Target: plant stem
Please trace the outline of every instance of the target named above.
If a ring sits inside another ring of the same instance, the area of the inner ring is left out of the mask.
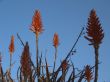
[[[11,75],[11,70],[12,58],[12,54],[10,54],[10,69],[9,70]]]
[[[67,71],[63,70],[62,71],[62,77],[61,82],[65,82],[65,75],[66,73],[65,72]]]
[[[39,64],[39,60],[38,59],[39,55],[38,42],[38,35],[36,35],[36,60],[37,72],[38,78],[38,82],[40,82],[39,75],[40,77],[40,70],[39,67],[40,69]]]
[[[28,77],[24,76],[24,82],[27,82],[27,78]]]
[[[99,62],[98,57],[99,59],[98,47],[96,46],[94,46],[95,52],[95,77],[94,82],[97,82],[98,78],[98,64]]]
[[[55,68],[56,64],[57,54],[57,48],[55,48],[55,53],[54,62],[53,73],[54,73]]]
[[[36,65],[38,68],[38,36],[36,34]]]

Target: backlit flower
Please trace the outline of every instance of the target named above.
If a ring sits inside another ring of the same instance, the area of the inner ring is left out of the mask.
[[[9,50],[11,56],[14,51],[14,36],[12,34],[11,39],[11,41],[9,46]]]
[[[55,33],[53,39],[53,45],[56,49],[58,47],[59,43],[59,38],[57,33]]]
[[[38,36],[40,32],[41,33],[43,30],[42,26],[43,28],[42,24],[40,12],[39,10],[36,10],[33,17],[31,26],[31,30]]]

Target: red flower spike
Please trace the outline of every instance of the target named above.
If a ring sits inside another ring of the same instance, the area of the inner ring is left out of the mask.
[[[55,33],[53,39],[53,45],[56,49],[58,47],[59,43],[59,38],[57,33]]]
[[[11,39],[11,41],[9,47],[10,54],[11,56],[14,51],[14,36],[12,34]]]

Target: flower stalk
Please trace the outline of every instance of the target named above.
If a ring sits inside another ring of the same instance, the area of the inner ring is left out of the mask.
[[[57,33],[55,33],[53,39],[53,45],[55,49],[54,62],[53,72],[53,74],[55,69],[57,56],[58,49],[57,51],[59,43],[59,38]]]
[[[96,12],[93,8],[90,13],[90,15],[88,19],[88,24],[86,30],[87,30],[86,34],[87,32],[87,36],[84,37],[91,43],[88,45],[93,45],[93,46],[95,53],[95,75],[94,82],[97,82],[98,78],[98,70],[99,66],[98,68],[99,58],[99,49],[101,42],[102,44],[102,38],[103,40],[104,36],[103,30],[99,21],[99,19],[96,14]]]
[[[40,12],[39,10],[36,10],[33,17],[32,21],[31,28],[30,30],[34,32],[36,37],[36,60],[37,74],[38,78],[39,78],[40,74],[40,70],[39,59],[39,53],[38,42],[39,34],[42,33],[43,29],[41,17]],[[39,82],[41,80],[38,79],[38,81]]]
[[[11,74],[11,70],[12,60],[12,55],[14,52],[14,36],[12,34],[11,39],[11,41],[9,46],[10,58],[10,72]]]

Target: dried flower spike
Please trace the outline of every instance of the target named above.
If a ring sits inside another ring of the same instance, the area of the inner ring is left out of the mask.
[[[87,32],[87,36],[85,36],[86,39],[91,42],[91,45],[95,45],[99,46],[99,43],[100,45],[104,36],[103,30],[99,21],[99,19],[96,14],[96,12],[93,8],[93,10],[91,10],[90,15],[88,19],[88,24],[86,30],[87,30],[86,34]]]
[[[27,77],[29,77],[31,74],[31,61],[30,63],[31,59],[30,56],[28,43],[26,43],[26,46],[25,44],[24,49],[22,53],[21,59],[20,63],[21,61],[21,66],[23,75]]]
[[[53,45],[56,49],[58,47],[59,43],[59,38],[57,33],[54,34],[53,43]]]
[[[85,76],[87,81],[90,82],[91,79],[92,81],[92,77],[93,77],[91,69],[89,65],[87,65],[85,69]]]
[[[11,56],[14,51],[14,36],[12,34],[11,39],[11,41],[9,46],[9,50]]]
[[[38,10],[36,10],[32,20],[31,29],[38,37],[39,33],[41,33],[43,31],[41,18],[40,11]]]

